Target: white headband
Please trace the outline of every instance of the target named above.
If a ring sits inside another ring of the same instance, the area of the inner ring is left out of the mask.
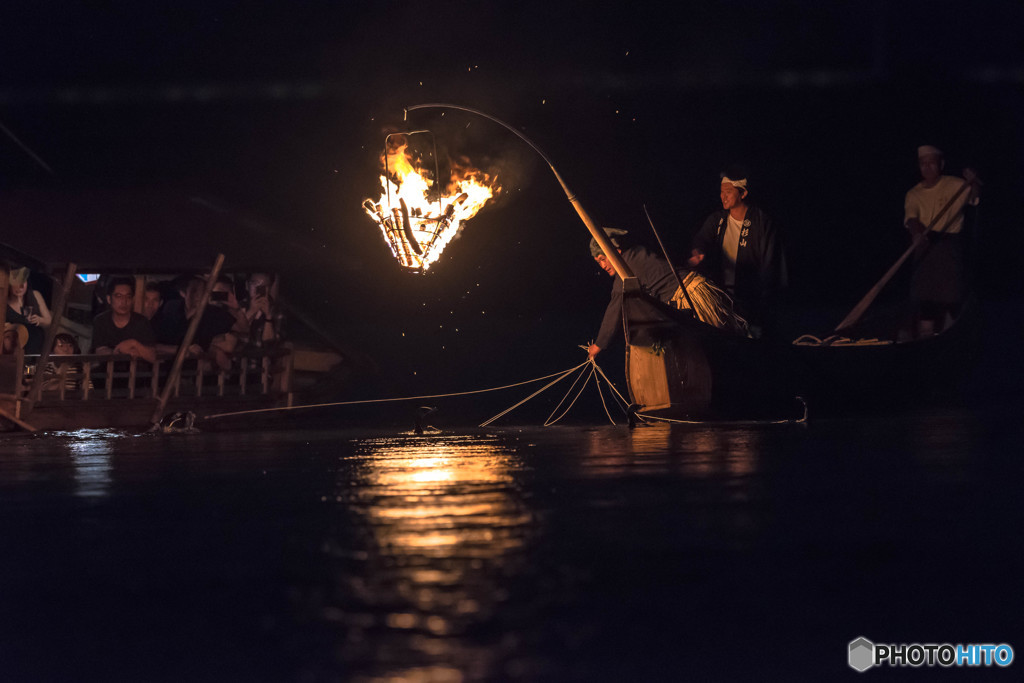
[[[746,189],[748,179],[744,178],[737,180],[730,179],[728,176],[722,175],[721,180],[722,184],[728,183],[738,188],[742,189]]]

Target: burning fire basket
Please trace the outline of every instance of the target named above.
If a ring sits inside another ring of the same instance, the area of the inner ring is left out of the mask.
[[[499,190],[488,175],[476,169],[453,165],[450,182],[443,188],[439,183],[440,174],[434,136],[427,130],[388,134],[385,138],[383,159],[384,173],[380,178],[383,192],[379,200],[365,199],[363,209],[378,224],[393,255],[404,268],[424,272],[435,262],[460,229],[461,222],[475,215],[488,199]],[[426,136],[428,142],[422,150],[412,144],[413,136]],[[425,164],[424,156],[429,158]]]

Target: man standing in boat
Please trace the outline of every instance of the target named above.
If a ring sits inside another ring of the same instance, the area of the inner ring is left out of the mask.
[[[918,166],[922,180],[906,193],[904,225],[914,240],[925,234],[917,251],[911,289],[911,297],[915,311],[915,335],[919,337],[934,334],[945,328],[959,312],[964,293],[964,249],[962,233],[965,207],[979,204],[977,175],[970,169],[964,169],[964,179],[943,174],[945,162],[943,152],[934,146],[925,145],[918,148]]]
[[[741,334],[747,334],[746,322],[733,313],[733,306],[728,296],[697,273],[682,271],[676,276],[666,259],[649,250],[643,245],[630,243],[628,231],[612,228],[603,228],[610,240],[637,279],[643,291],[652,297],[680,309],[689,309],[691,301],[697,318],[705,323]],[[610,345],[622,328],[622,307],[623,285],[614,268],[601,249],[596,240],[591,238],[590,251],[597,264],[614,279],[610,302],[607,307],[596,340],[588,347],[588,355],[591,359]],[[686,295],[682,290],[680,283],[686,287]]]
[[[147,318],[132,310],[134,295],[134,279],[127,277],[115,277],[110,280],[107,299],[111,308],[95,317],[92,341],[93,353],[102,354],[122,354],[154,363],[156,358],[154,333]]]
[[[787,270],[781,239],[770,218],[763,210],[749,202],[748,178],[746,172],[740,169],[731,169],[721,174],[720,193],[722,209],[711,214],[694,237],[691,254],[687,264],[723,288],[735,301],[739,313],[749,321],[753,336],[760,336],[766,325],[770,325],[778,296],[786,286]]]

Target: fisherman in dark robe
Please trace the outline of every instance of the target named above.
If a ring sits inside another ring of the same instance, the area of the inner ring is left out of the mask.
[[[613,228],[603,228],[623,260],[636,277],[643,291],[655,299],[680,309],[689,309],[692,301],[698,319],[706,323],[741,334],[746,334],[746,322],[732,312],[732,303],[728,296],[697,273],[681,270],[677,278],[666,259],[639,244],[629,244],[627,231]],[[602,269],[614,278],[610,301],[606,309],[597,337],[588,349],[588,356],[592,358],[611,343],[622,327],[622,309],[623,283],[596,241],[592,239],[590,245],[591,254]],[[681,291],[680,282],[686,287],[688,297]]]
[[[771,327],[778,299],[787,282],[787,268],[781,239],[769,216],[760,208],[749,201],[747,174],[741,170],[731,170],[721,175],[720,196],[723,208],[708,216],[693,241],[691,255],[687,265],[709,278],[728,293],[736,303],[737,311],[750,322],[754,336],[759,336],[765,326]]]

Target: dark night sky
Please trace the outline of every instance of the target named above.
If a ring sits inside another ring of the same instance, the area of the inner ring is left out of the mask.
[[[171,185],[226,199],[279,225],[282,239],[305,239],[324,256],[302,272],[300,296],[331,331],[369,350],[409,389],[461,388],[469,370],[480,384],[538,375],[579,362],[578,345],[593,336],[610,282],[588,259],[586,233],[547,168],[511,135],[471,115],[420,113],[403,125],[402,106],[426,102],[453,102],[485,111],[519,127],[543,148],[597,221],[645,231],[644,204],[671,247],[681,253],[704,216],[717,206],[717,173],[738,160],[752,169],[753,193],[786,231],[796,301],[838,309],[850,308],[902,251],[902,197],[916,180],[915,147],[927,142],[947,150],[950,171],[974,164],[986,180],[983,294],[994,301],[1017,300],[1021,289],[1014,256],[1022,244],[1015,216],[1022,178],[1024,95],[1024,7],[1018,2],[758,2],[644,3],[522,2],[234,3],[210,2],[6,3],[0,14],[0,121],[55,171],[47,174],[7,137],[0,139],[0,192],[23,188],[130,188]],[[452,151],[502,168],[506,196],[472,221],[428,276],[400,273],[359,203],[376,190],[376,164],[385,129],[428,126]],[[0,241],[16,244],[15,226],[4,225]]]

